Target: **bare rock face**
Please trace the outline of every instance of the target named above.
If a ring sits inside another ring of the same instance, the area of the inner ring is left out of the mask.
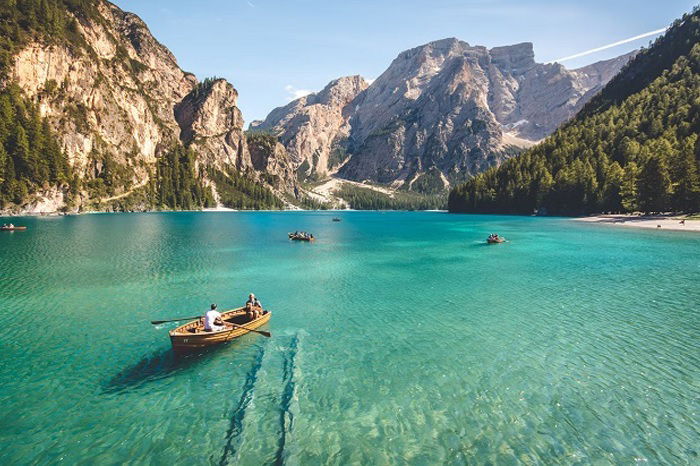
[[[222,79],[202,82],[194,88],[174,109],[175,118],[181,129],[180,137],[182,141],[192,146],[202,156],[202,161],[207,165],[222,168],[226,166],[232,166],[240,170],[252,168],[250,157],[247,151],[243,127],[243,116],[236,105],[238,94],[231,84]]]
[[[28,96],[38,100],[42,115],[48,117],[60,138],[72,164],[78,173],[89,179],[97,162],[107,156],[117,163],[130,167],[134,183],[148,175],[145,165],[154,163],[160,151],[177,140],[178,127],[172,116],[173,104],[183,98],[197,84],[194,76],[181,70],[172,54],[152,37],[144,23],[133,14],[126,13],[110,3],[100,2],[99,12],[104,21],[79,23],[80,32],[88,46],[88,50],[76,51],[60,46],[48,46],[39,42],[32,43],[17,53],[11,76]]]
[[[274,189],[284,193],[298,195],[299,191],[296,181],[295,167],[288,154],[284,146],[273,137],[263,134],[253,134],[248,139],[248,146],[253,167],[258,173],[263,173],[268,183]]]
[[[102,171],[108,158],[127,178],[115,191],[125,192],[134,187],[145,185],[154,173],[156,161],[176,144],[182,143],[195,148],[200,175],[206,178],[206,167],[253,170],[252,176],[264,183],[264,177],[255,171],[247,149],[241,112],[236,106],[237,92],[226,80],[209,80],[199,83],[194,75],[183,71],[170,51],[154,38],[143,21],[136,15],[125,12],[107,1],[98,1],[97,17],[80,19],[77,23],[78,31],[85,44],[79,48],[62,45],[48,45],[49,41],[35,41],[17,52],[8,77],[21,87],[26,96],[38,103],[41,114],[47,118],[58,136],[74,170],[83,180],[88,182]]]
[[[539,64],[535,62],[532,44],[526,43],[489,49],[454,39],[444,39],[402,52],[370,86],[356,86],[335,101],[342,104],[342,112],[336,107],[319,115],[317,98],[336,86],[340,79],[330,84],[320,94],[297,100],[272,112],[257,128],[273,130],[301,169],[321,174],[333,171],[328,161],[344,158],[337,175],[352,180],[411,186],[420,179],[419,186],[442,184],[444,188],[471,175],[482,171],[542,139],[571,117],[630,59],[630,55],[571,71],[558,64]],[[333,156],[335,148],[343,157]]]
[[[349,133],[348,119],[352,112],[347,107],[350,102],[369,85],[361,76],[350,76],[334,80],[318,93],[303,97],[272,111],[266,120],[255,125],[251,125],[251,129],[269,131],[277,135],[286,148],[294,164],[306,175],[316,174],[323,176],[332,171],[343,161],[342,152],[342,143]],[[335,153],[336,158],[330,157]]]

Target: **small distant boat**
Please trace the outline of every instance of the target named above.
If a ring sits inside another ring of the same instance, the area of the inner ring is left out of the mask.
[[[25,226],[16,226],[12,227],[6,226],[2,226],[1,228],[0,226],[0,231],[20,231],[27,230],[27,227]]]
[[[489,236],[487,239],[487,243],[492,244],[503,243],[506,241],[504,237],[498,236]]]
[[[315,240],[314,236],[312,234],[304,232],[295,232],[293,233],[289,233],[288,236],[290,240],[301,241],[305,241],[310,242]]]
[[[334,222],[341,222],[341,219],[336,217],[331,220]]]
[[[269,321],[271,317],[271,311],[264,310],[262,315],[258,318],[252,321],[248,321],[245,308],[238,308],[221,313],[221,317],[223,321],[247,327],[248,329],[240,327],[228,328],[217,331],[204,331],[203,323],[201,319],[191,321],[170,331],[169,334],[174,351],[186,351],[211,346],[230,341],[250,332],[249,328],[254,330],[260,327]]]

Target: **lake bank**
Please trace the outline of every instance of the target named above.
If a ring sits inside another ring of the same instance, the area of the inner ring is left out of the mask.
[[[606,225],[661,230],[700,232],[700,218],[687,219],[682,215],[648,215],[618,214],[612,214],[608,215],[600,215],[577,218],[573,219],[576,221],[593,223]],[[682,219],[686,222],[681,223]]]

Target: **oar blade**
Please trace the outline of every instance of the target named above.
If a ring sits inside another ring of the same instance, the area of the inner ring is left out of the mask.
[[[195,320],[201,318],[201,316],[191,316],[189,317],[181,318],[165,320],[160,320],[150,321],[150,323],[154,325],[158,325],[163,323],[176,322],[186,320]]]

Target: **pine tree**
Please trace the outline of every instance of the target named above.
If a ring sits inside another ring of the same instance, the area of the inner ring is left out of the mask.
[[[700,176],[698,168],[698,164],[693,150],[697,137],[694,135],[688,139],[679,153],[679,161],[677,169],[678,173],[678,181],[674,189],[673,196],[673,205],[680,210],[691,212],[700,211]]]
[[[640,209],[646,212],[663,212],[669,207],[670,178],[667,165],[664,157],[650,157],[642,167],[638,182],[638,201]]]

